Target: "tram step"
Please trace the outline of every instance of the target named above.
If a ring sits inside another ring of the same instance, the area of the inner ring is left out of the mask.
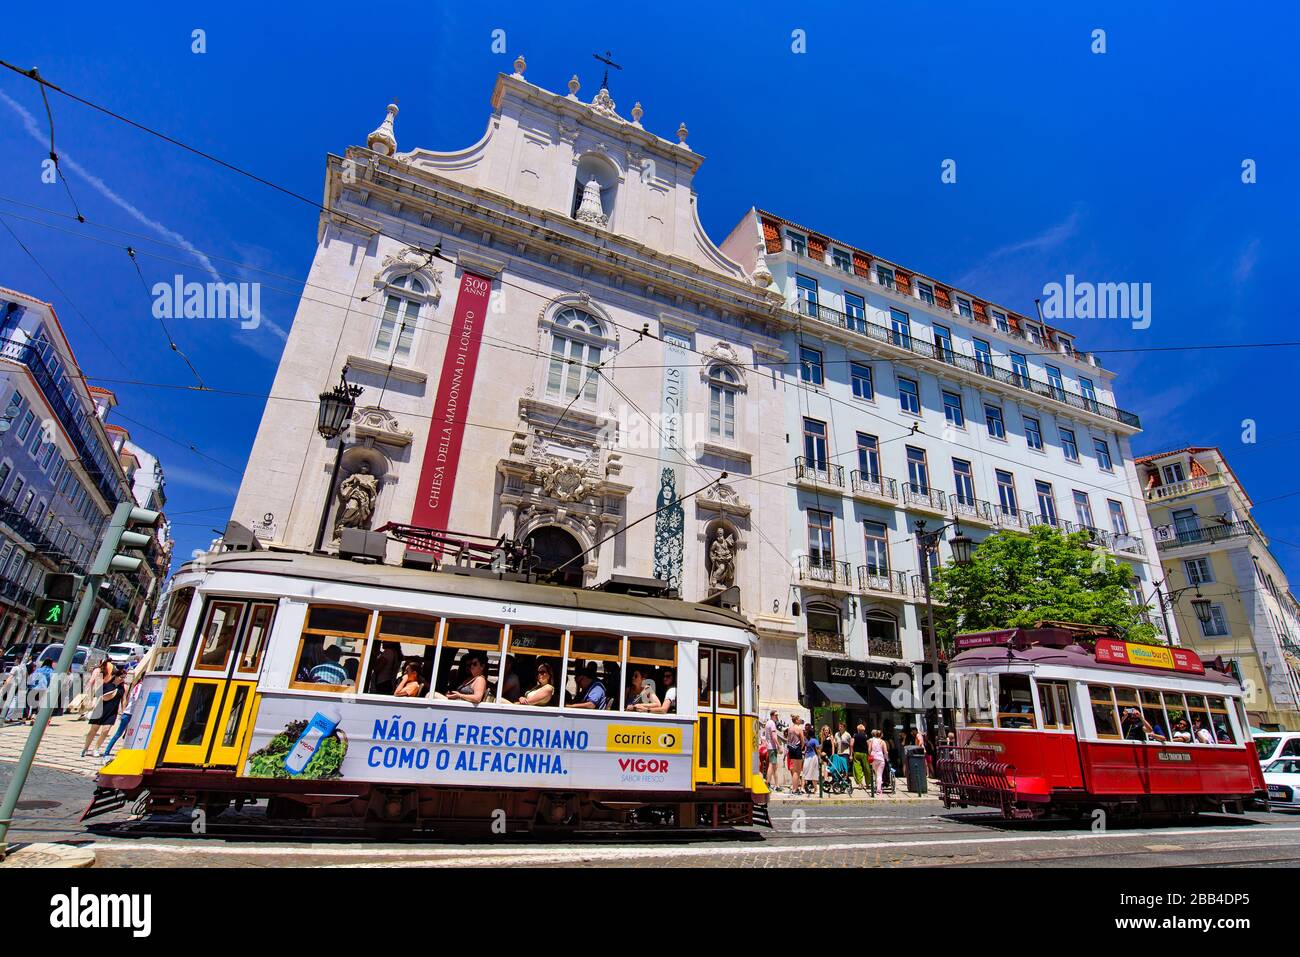
[[[754,804],[752,808],[752,817],[754,826],[760,826],[772,828],[771,820],[768,806],[765,804]]]
[[[90,803],[80,819],[84,821],[120,809],[126,805],[128,799],[126,794],[118,789],[106,787],[96,787]]]

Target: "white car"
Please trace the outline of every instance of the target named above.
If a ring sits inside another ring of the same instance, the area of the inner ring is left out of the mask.
[[[1253,741],[1256,747],[1261,766],[1266,766],[1276,759],[1292,757],[1300,757],[1300,732],[1265,732],[1254,736]]]
[[[127,664],[140,661],[148,650],[147,646],[135,643],[125,642],[110,646],[107,650],[107,656],[114,665],[123,666]]]
[[[1266,765],[1263,770],[1264,777],[1268,792],[1270,809],[1285,808],[1300,809],[1300,757],[1287,757],[1275,760]]]

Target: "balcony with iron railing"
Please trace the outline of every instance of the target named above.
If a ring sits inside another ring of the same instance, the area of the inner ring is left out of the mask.
[[[1037,523],[1035,514],[1029,511],[1012,508],[998,504],[994,509],[993,513],[998,525],[1002,529],[1017,532],[1027,532]]]
[[[949,366],[1058,403],[1136,429],[1141,427],[1139,417],[1135,414],[1082,395],[1068,392],[1062,388],[1005,367],[985,357],[963,354],[920,338],[915,331],[901,332],[805,299],[797,299],[794,308],[799,314],[837,328],[845,330],[910,354],[937,361]]]
[[[1069,535],[1078,532],[1086,533],[1088,537],[1086,544],[1102,547],[1110,547],[1112,542],[1112,534],[1108,531],[1094,526],[1068,522],[1064,522],[1065,530]]]
[[[925,579],[920,573],[911,575],[911,590],[913,598],[919,602],[925,602]],[[931,600],[933,604],[940,605],[946,604],[934,596],[933,587],[931,588]]]
[[[63,549],[59,548],[38,524],[23,513],[8,499],[0,498],[0,522],[8,526],[26,542],[34,547],[40,556],[54,563],[65,563],[84,573],[84,568],[78,563]]]
[[[840,561],[816,555],[801,555],[798,560],[799,578],[805,582],[848,589],[854,586],[848,561]]]
[[[20,585],[17,581],[4,576],[0,581],[0,598],[9,603],[30,611],[34,607],[37,596],[34,591]]]
[[[947,515],[946,497],[945,493],[930,486],[925,486],[910,482],[902,484],[903,494],[902,498],[904,506],[909,510],[933,513],[943,515]]]
[[[860,565],[857,568],[858,590],[864,593],[893,597],[905,597],[907,593],[906,572],[883,570],[876,566]]]
[[[865,475],[859,470],[851,470],[850,475],[850,485],[853,497],[893,505],[898,501],[898,483],[893,479],[877,475]]]
[[[993,503],[975,498],[953,494],[948,496],[949,513],[957,520],[974,524],[993,526],[997,524],[995,513],[996,507]]]
[[[903,659],[903,649],[901,640],[896,637],[892,638],[877,637],[867,641],[867,656],[871,658],[883,658],[897,661]]]
[[[1253,523],[1244,521],[1215,525],[1181,529],[1174,525],[1157,526],[1153,531],[1158,549],[1162,551],[1195,545],[1210,545],[1243,537],[1252,538],[1263,544],[1262,538]]]
[[[811,650],[839,654],[845,654],[845,640],[842,633],[810,628],[807,635],[808,648]]]
[[[844,487],[844,467],[824,461],[811,461],[802,455],[795,459],[795,478],[797,483],[820,487],[830,487],[840,489]]]

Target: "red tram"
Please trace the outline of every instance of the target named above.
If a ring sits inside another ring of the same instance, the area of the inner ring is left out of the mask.
[[[1235,678],[1203,662],[1188,649],[1133,644],[1064,627],[1038,627],[961,635],[948,670],[956,691],[956,746],[941,749],[938,769],[944,806],[996,806],[1008,817],[1032,818],[1051,813],[1077,817],[1096,809],[1129,817],[1147,813],[1193,814],[1203,810],[1241,813],[1254,802],[1266,800],[1266,789],[1242,704],[1242,690]]]

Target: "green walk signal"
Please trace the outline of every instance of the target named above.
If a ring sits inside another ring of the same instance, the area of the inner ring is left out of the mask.
[[[36,624],[51,629],[65,629],[67,625],[69,602],[61,599],[40,598],[36,608]]]

